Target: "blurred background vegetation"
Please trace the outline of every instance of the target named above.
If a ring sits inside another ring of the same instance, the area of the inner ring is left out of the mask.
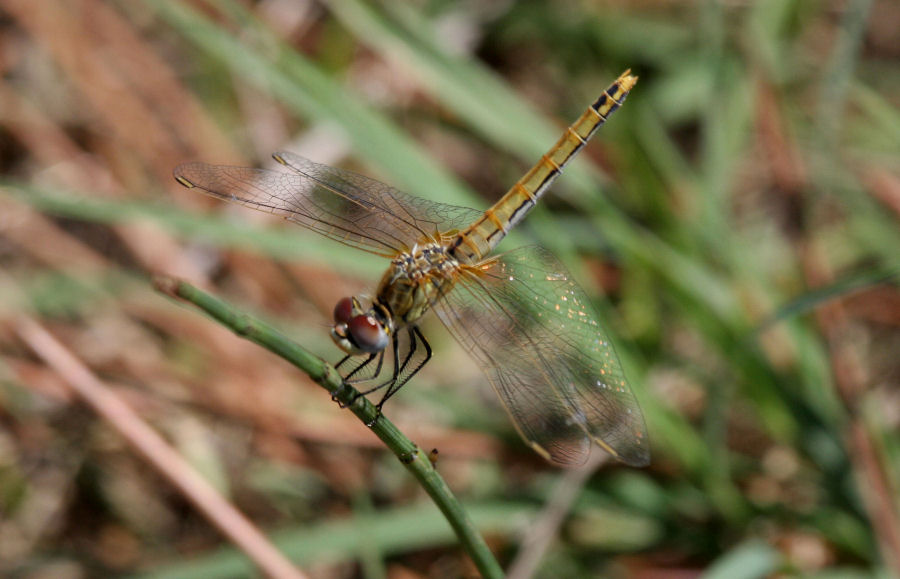
[[[589,477],[551,468],[521,443],[480,373],[436,322],[425,324],[437,357],[387,408],[387,415],[423,448],[440,449],[438,468],[469,508],[504,568],[518,563],[537,532],[551,537],[536,572],[541,577],[625,577],[900,576],[900,291],[900,5],[894,0],[395,2],[269,0],[258,2],[0,0],[0,575],[24,577],[83,577],[138,573],[175,577],[244,576],[252,569],[205,519],[66,386],[67,377],[34,353],[22,320],[38,320],[302,567],[316,577],[448,577],[474,574],[448,526],[395,458],[360,424],[296,369],[151,289],[150,276],[161,272],[193,281],[266,320],[331,362],[340,358],[326,331],[335,298],[372,288],[385,264],[248,210],[223,206],[176,185],[170,170],[184,160],[268,166],[270,152],[283,149],[370,175],[422,197],[481,208],[497,198],[625,68],[642,77],[629,99],[561,178],[545,202],[501,248],[536,242],[552,248],[596,299],[644,409],[653,451],[651,467],[638,470],[607,462]]]

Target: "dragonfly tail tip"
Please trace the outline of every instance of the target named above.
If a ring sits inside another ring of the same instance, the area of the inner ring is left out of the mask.
[[[631,74],[631,70],[630,68],[623,72],[620,76],[617,81],[620,85],[626,92],[630,91],[637,82],[639,77]]]

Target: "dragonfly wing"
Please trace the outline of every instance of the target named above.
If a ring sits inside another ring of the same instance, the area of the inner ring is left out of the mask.
[[[475,209],[436,202],[405,193],[369,177],[354,172],[316,163],[294,153],[283,151],[272,155],[276,160],[291,169],[314,180],[323,186],[335,190],[364,202],[375,211],[389,214],[407,226],[433,234],[439,232],[447,234],[464,229],[481,216],[483,212]]]
[[[313,163],[293,154],[279,153],[275,158],[293,171],[285,172],[239,167],[189,163],[178,166],[174,172],[176,179],[185,186],[198,188],[215,197],[275,214],[339,242],[380,255],[390,257],[407,250],[425,238],[434,238],[442,231],[459,229],[464,219],[477,217],[478,211],[432,202],[402,193],[386,185],[350,172]]]
[[[540,247],[524,247],[496,257],[472,268],[463,269],[455,287],[432,306],[441,320],[484,370],[523,438],[541,454],[553,462],[564,465],[582,464],[588,458],[592,440],[628,465],[643,466],[650,462],[643,418],[636,400],[628,386],[614,348],[597,320],[584,293],[553,255]]]

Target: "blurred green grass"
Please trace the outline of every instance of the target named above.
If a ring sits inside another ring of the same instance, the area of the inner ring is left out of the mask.
[[[849,1],[841,10],[799,1],[662,5],[518,2],[491,9],[474,5],[326,2],[300,31],[286,39],[261,7],[232,2],[198,6],[173,0],[114,5],[176,64],[181,79],[246,156],[262,162],[247,125],[255,119],[247,92],[298,130],[323,125],[368,172],[408,192],[448,203],[484,207],[555,141],[559,133],[620,71],[630,67],[642,78],[629,99],[559,180],[547,201],[501,249],[538,241],[559,254],[598,302],[646,415],[654,456],[650,470],[605,469],[591,480],[547,561],[573,576],[707,570],[710,576],[820,575],[888,576],[897,569],[879,514],[896,523],[900,459],[897,431],[897,272],[900,267],[898,212],[875,193],[871,177],[880,171],[900,180],[899,39],[876,37],[875,15],[898,18],[888,2]],[[3,191],[49,216],[104,226],[154,222],[178,239],[319,264],[374,281],[381,266],[299,231],[270,231],[184,210],[181,205],[112,198],[84,200],[69,193],[50,194],[21,161]],[[484,428],[513,449],[492,476],[482,464],[463,487],[489,501],[542,505],[559,473],[544,473],[524,455],[502,414],[488,425],[470,415],[472,388],[448,390],[409,387],[403,394],[422,417],[438,416],[456,426]],[[66,290],[63,276],[34,295],[33,310],[47,319],[86,324],[95,298],[86,289]],[[450,535],[436,533],[405,541],[400,531],[385,529],[386,544],[373,547],[385,568],[398,561],[415,567],[419,549],[453,549]],[[367,490],[379,504],[376,522],[406,513],[402,472],[373,458],[376,481]],[[614,506],[635,520],[651,522],[630,548],[599,541],[584,529],[607,524],[615,537],[617,518],[595,517],[593,509]],[[199,554],[193,564],[207,576],[237,576],[247,572],[231,555]],[[847,356],[863,369],[861,382],[848,392],[841,373]],[[487,526],[502,539],[501,561],[509,561],[516,547],[513,530]],[[340,507],[330,506],[307,532],[342,524]],[[364,556],[335,533],[341,561]],[[866,456],[850,434],[859,425],[875,452]],[[425,387],[448,381],[433,372],[422,378]],[[262,489],[251,505],[278,501]],[[6,491],[10,508],[22,504],[19,493]],[[468,186],[447,164],[467,168]],[[128,174],[119,161],[110,170],[123,181]],[[25,286],[35,271],[11,273]],[[843,312],[836,322],[826,314],[835,303]],[[65,295],[57,309],[45,300],[53,294]],[[219,163],[195,149],[181,154]],[[881,504],[871,500],[881,473]],[[378,103],[379,91],[403,93]],[[438,337],[446,357],[454,346]],[[178,566],[151,573],[181,573]],[[156,552],[177,552],[173,543]],[[21,568],[41,565],[31,558]]]

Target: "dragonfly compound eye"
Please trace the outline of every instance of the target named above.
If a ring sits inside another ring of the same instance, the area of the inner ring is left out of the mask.
[[[386,348],[389,342],[388,335],[383,325],[374,317],[370,315],[358,315],[351,318],[347,325],[348,332],[359,349],[365,352],[378,352]]]
[[[353,300],[349,297],[345,297],[338,301],[334,309],[333,317],[334,315],[335,324],[348,324],[353,315]]]

